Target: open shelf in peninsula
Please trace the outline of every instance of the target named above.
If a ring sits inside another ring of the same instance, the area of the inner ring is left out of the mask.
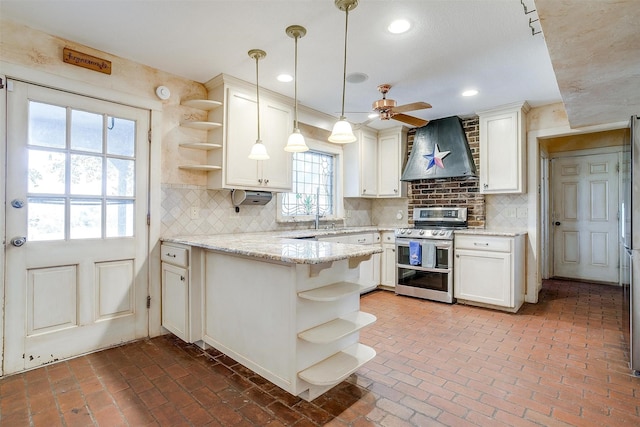
[[[324,360],[298,373],[298,376],[305,381],[316,386],[331,386],[337,384],[347,378],[347,377],[376,356],[376,352],[370,347],[359,343],[355,343]]]
[[[298,334],[299,338],[311,343],[318,344],[327,343],[338,340],[363,328],[375,322],[377,317],[369,313],[357,311],[342,316],[333,320],[302,332]]]

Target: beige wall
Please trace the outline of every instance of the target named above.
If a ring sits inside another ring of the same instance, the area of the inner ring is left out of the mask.
[[[161,85],[167,86],[171,91],[171,99],[162,102],[162,123],[161,127],[162,155],[162,166],[161,179],[163,183],[174,183],[204,185],[206,179],[204,174],[178,170],[177,165],[183,163],[197,163],[202,152],[178,148],[178,143],[185,139],[195,138],[198,131],[184,130],[179,127],[180,120],[191,118],[201,119],[206,117],[206,112],[180,106],[181,99],[206,98],[207,94],[203,84],[186,79],[116,56],[18,24],[2,20],[0,30],[0,59],[4,62],[19,65],[109,90],[160,102],[155,93],[155,88]],[[112,75],[106,75],[62,62],[62,51],[65,46],[112,62]],[[8,76],[18,78],[25,78],[22,76]],[[45,85],[49,82],[37,82]]]

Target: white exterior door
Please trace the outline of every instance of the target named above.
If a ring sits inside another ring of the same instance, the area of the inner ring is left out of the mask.
[[[8,240],[6,250],[5,346],[4,374],[20,371],[148,335],[148,316],[146,306],[148,275],[146,267],[147,240],[148,149],[149,111],[133,108],[20,82],[15,81],[7,94],[7,147],[8,159],[6,183],[6,234]]]
[[[617,153],[602,154],[557,158],[552,160],[552,230],[554,238],[554,276],[560,277],[609,282],[618,282],[618,230],[617,221],[618,191]]]

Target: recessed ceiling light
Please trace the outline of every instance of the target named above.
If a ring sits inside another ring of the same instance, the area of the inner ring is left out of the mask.
[[[469,97],[474,96],[478,94],[478,90],[474,89],[470,89],[468,90],[464,90],[466,91],[462,92],[462,96],[467,97]]]
[[[277,76],[277,80],[285,83],[293,81],[293,76],[292,76],[288,74],[281,74]]]
[[[387,26],[388,31],[394,34],[400,34],[406,32],[410,29],[411,25],[409,21],[404,19],[399,19],[390,23],[388,27]]]
[[[346,81],[350,83],[361,83],[367,80],[368,79],[368,75],[364,73],[358,72],[354,72],[349,74],[346,76]]]

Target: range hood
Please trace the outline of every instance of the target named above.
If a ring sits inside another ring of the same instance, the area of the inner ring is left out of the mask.
[[[427,179],[462,177],[469,178],[476,177],[476,169],[462,123],[461,119],[456,116],[431,121],[427,125],[417,129],[414,138],[413,146],[406,166],[401,178],[402,181],[413,181]]]

